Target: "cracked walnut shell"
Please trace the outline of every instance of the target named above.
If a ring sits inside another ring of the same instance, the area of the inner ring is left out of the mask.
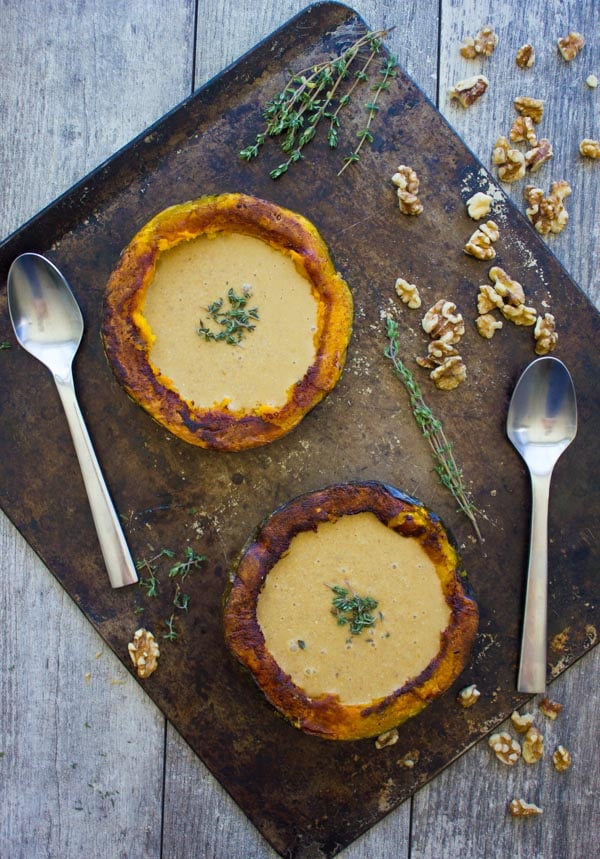
[[[470,106],[482,96],[487,90],[489,83],[488,79],[483,75],[477,75],[458,82],[449,90],[449,98],[458,100],[461,105],[466,108]]]
[[[538,232],[543,235],[550,233],[560,233],[565,227],[568,222],[568,213],[564,207],[564,199],[571,194],[571,188],[567,181],[561,180],[552,183],[550,195],[545,196],[542,189],[532,186],[526,186],[524,190],[524,196],[529,205],[526,209],[527,216]]]
[[[418,197],[419,187],[419,179],[414,169],[406,165],[400,165],[391,180],[397,188],[397,192],[399,207],[403,214],[412,215],[417,215],[422,213],[423,207]]]
[[[395,289],[396,293],[407,306],[412,309],[418,309],[421,305],[421,299],[416,285],[408,283],[404,278],[400,277],[395,281]]]
[[[522,755],[523,759],[526,763],[531,764],[538,762],[543,757],[544,745],[543,736],[539,730],[532,725],[527,731],[522,746]]]
[[[564,60],[568,62],[574,59],[579,53],[585,45],[585,40],[583,36],[576,32],[569,32],[567,36],[558,39],[557,44],[559,50]]]
[[[580,142],[579,147],[580,154],[585,157],[593,159],[600,159],[600,141],[586,138]]]
[[[483,56],[487,57],[491,55],[495,49],[498,43],[498,37],[491,26],[487,25],[479,31],[475,37],[467,37],[464,42],[463,46],[460,50],[460,54],[466,59],[472,59],[478,56]]]
[[[535,48],[529,43],[527,43],[517,50],[515,61],[519,68],[530,68],[534,65],[535,59]]]
[[[529,117],[536,123],[540,122],[542,118],[544,110],[544,100],[525,96],[518,96],[513,103],[515,108],[520,115]]]
[[[524,154],[517,149],[511,147],[508,139],[504,136],[500,136],[497,140],[492,153],[492,162],[497,168],[498,176],[501,181],[508,183],[516,181],[520,179],[525,175],[526,167]]]
[[[514,739],[506,732],[499,732],[491,736],[488,741],[488,745],[494,752],[499,760],[506,765],[511,766],[515,764],[521,756],[521,747],[518,741]]]
[[[157,661],[160,655],[159,647],[153,634],[144,628],[139,628],[134,634],[133,641],[128,644],[128,651],[132,662],[136,669],[138,676],[143,679],[148,677],[157,669]]]
[[[524,800],[519,798],[520,799],[513,799],[509,804],[509,810],[511,815],[515,817],[524,817],[535,816],[543,814],[543,810],[533,803],[529,803]]]

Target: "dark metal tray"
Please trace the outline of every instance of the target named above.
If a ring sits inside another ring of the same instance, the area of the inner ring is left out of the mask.
[[[378,115],[373,146],[364,150],[361,162],[338,179],[339,157],[316,139],[306,151],[306,159],[275,183],[267,172],[281,160],[274,146],[248,165],[237,154],[262,127],[261,107],[285,82],[289,68],[298,70],[339,50],[367,28],[351,10],[337,3],[312,6],[195,94],[18,231],[0,247],[0,339],[14,342],[6,308],[5,275],[16,254],[29,249],[47,254],[67,276],[82,307],[87,330],[76,366],[76,381],[86,419],[135,559],[150,558],[166,546],[181,557],[189,545],[209,560],[186,579],[190,611],[178,614],[179,639],[161,642],[160,668],[143,687],[273,846],[285,856],[332,856],[431,778],[524,700],[514,692],[528,539],[529,487],[524,467],[503,434],[508,397],[521,370],[534,357],[530,332],[507,325],[490,343],[478,337],[473,324],[478,285],[486,280],[488,265],[467,257],[461,249],[474,227],[463,206],[467,196],[493,181],[411,80],[400,72]],[[454,689],[400,729],[399,743],[378,752],[372,740],[336,744],[303,735],[278,716],[225,651],[219,610],[228,566],[257,523],[275,507],[299,493],[346,480],[380,479],[416,496],[438,512],[455,533],[481,610],[480,631],[470,664]],[[140,226],[166,205],[227,190],[248,192],[296,210],[316,222],[356,298],[355,328],[344,375],[336,390],[287,437],[262,449],[238,454],[215,453],[185,445],[156,424],[122,392],[105,360],[99,334],[104,287],[122,249]],[[172,609],[173,592],[163,567],[159,596],[151,600],[137,587],[115,592],[109,588],[67,428],[50,376],[17,346],[2,352],[0,498],[5,511],[126,666],[128,641],[141,623],[162,636]],[[591,646],[599,549],[593,535],[599,511],[595,428],[598,424],[597,380],[600,373],[597,313],[520,214],[500,193],[494,216],[500,226],[497,263],[523,283],[532,305],[550,304],[561,330],[557,355],[569,365],[578,391],[580,434],[556,467],[550,517],[550,672],[556,675]],[[469,380],[453,394],[440,393],[421,375],[427,399],[443,419],[484,519],[484,545],[474,543],[469,525],[434,475],[428,449],[412,418],[405,393],[385,358],[382,312],[395,305],[408,363],[426,348],[418,314],[398,304],[392,288],[399,274],[420,283],[426,307],[441,297],[455,300],[468,320],[463,349]],[[400,216],[389,179],[401,161],[417,169],[425,211],[417,219]],[[482,691],[476,708],[466,711],[456,704],[456,690],[473,681]],[[346,116],[347,145],[363,121],[362,106]],[[400,763],[407,752],[419,752],[412,770]]]

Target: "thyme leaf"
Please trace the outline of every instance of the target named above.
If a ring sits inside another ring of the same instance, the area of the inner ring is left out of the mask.
[[[224,306],[224,299],[220,298],[212,302],[206,309],[212,323],[210,327],[201,319],[196,332],[207,341],[223,341],[231,345],[239,345],[246,334],[252,331],[256,328],[255,322],[259,319],[258,307],[248,308],[247,304],[252,295],[250,288],[245,284],[239,296],[232,287],[227,292],[228,306]]]
[[[335,595],[332,600],[332,612],[336,618],[338,625],[343,626],[348,625],[352,635],[359,635],[365,627],[373,627],[377,619],[372,613],[378,607],[378,602],[373,598],[369,596],[362,597],[348,588],[337,585],[329,586]]]
[[[399,357],[400,343],[398,323],[387,315],[386,320],[386,332],[388,343],[384,353],[392,362],[395,374],[404,385],[409,395],[411,406],[416,423],[429,444],[435,464],[435,470],[443,486],[447,488],[458,503],[460,509],[467,517],[472,525],[478,540],[482,542],[482,536],[475,517],[477,510],[466,486],[462,470],[458,465],[454,456],[452,443],[448,441],[441,422],[426,404],[423,398],[421,390],[413,375]]]

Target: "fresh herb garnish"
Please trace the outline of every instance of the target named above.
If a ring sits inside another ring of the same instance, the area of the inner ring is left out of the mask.
[[[178,633],[175,628],[175,617],[173,613],[165,622],[167,628],[167,632],[163,634],[163,638],[169,641],[174,641],[178,638]]]
[[[435,470],[443,486],[447,488],[458,503],[460,510],[468,517],[480,542],[482,538],[475,516],[476,508],[464,481],[463,473],[456,462],[453,452],[453,445],[446,437],[441,421],[434,416],[431,410],[425,403],[419,386],[411,372],[398,356],[400,347],[398,323],[387,315],[386,322],[386,331],[388,343],[384,353],[392,362],[396,376],[402,381],[409,395],[411,407],[417,424],[430,446],[435,464]]]
[[[233,288],[229,289],[227,295],[228,307],[224,305],[224,299],[220,298],[214,301],[206,308],[213,325],[209,328],[202,319],[196,332],[207,341],[223,341],[232,345],[239,345],[246,334],[252,331],[256,328],[255,322],[259,319],[258,307],[248,308],[247,304],[252,295],[249,286],[244,286],[240,295],[236,294]]]
[[[183,592],[180,583],[195,569],[199,568],[207,560],[206,556],[198,554],[192,547],[187,546],[184,559],[171,565],[168,571],[168,578],[172,580],[179,578],[174,584],[175,589],[172,601],[172,605],[183,612],[188,610],[190,601],[190,595]],[[171,560],[175,557],[175,551],[164,548],[150,559],[145,558],[136,563],[137,570],[146,570],[148,575],[140,580],[139,584],[145,590],[148,597],[157,597],[159,592],[159,559],[164,558]],[[175,641],[179,634],[175,628],[175,613],[172,613],[169,619],[165,621],[167,631],[163,636],[166,640]],[[144,609],[141,605],[133,609],[136,614],[142,613]]]
[[[282,137],[280,148],[288,158],[269,173],[275,180],[288,171],[291,165],[303,157],[302,150],[315,137],[319,123],[323,120],[328,121],[327,138],[330,148],[336,148],[338,144],[340,123],[340,112],[349,102],[357,86],[369,80],[369,69],[382,47],[382,40],[389,31],[382,30],[369,32],[354,42],[337,57],[291,75],[283,90],[273,97],[267,104],[263,112],[266,123],[264,130],[257,135],[253,144],[241,150],[240,157],[248,161],[257,156],[268,137]],[[371,124],[379,108],[376,103],[380,94],[389,87],[389,79],[395,75],[396,60],[388,57],[380,70],[382,79],[372,87],[373,97],[365,106],[368,111],[367,125],[358,132],[359,143],[351,155],[346,157],[340,173],[350,164],[360,160],[359,152],[364,142],[372,142]],[[363,63],[355,72],[353,82],[341,93],[342,83],[349,78],[351,68],[356,61]]]
[[[197,569],[207,560],[206,556],[200,555],[191,547],[189,545],[186,549],[186,560],[178,562],[169,569],[169,578],[180,576],[182,580],[185,579],[192,569]]]
[[[364,628],[374,626],[377,618],[371,613],[378,607],[378,602],[370,596],[362,597],[344,587],[336,585],[329,586],[335,595],[332,601],[332,612],[340,626],[349,625],[350,632],[354,635],[359,635]]]
[[[11,349],[11,343],[8,341],[3,341],[1,342],[0,343],[0,350],[6,350]]]

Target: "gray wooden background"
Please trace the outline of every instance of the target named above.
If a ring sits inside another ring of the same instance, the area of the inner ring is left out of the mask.
[[[163,859],[265,859],[275,854],[126,672],[7,520],[0,515],[0,856],[4,859],[71,859],[82,856]],[[124,144],[307,4],[297,0],[33,0],[0,0],[0,237],[4,237]],[[573,186],[568,229],[547,242],[572,276],[599,305],[600,164],[579,158],[578,143],[584,137],[600,138],[599,93],[584,84],[588,74],[600,75],[599,0],[499,0],[491,5],[466,0],[359,0],[352,4],[372,28],[395,27],[387,42],[402,64],[487,166],[495,137],[511,128],[514,96],[526,94],[545,99],[544,133],[554,144],[555,158],[540,180],[567,178]],[[565,705],[557,723],[545,723],[549,751],[560,741],[572,751],[574,763],[569,772],[557,775],[548,762],[509,770],[493,759],[483,741],[343,853],[344,859],[438,859],[458,855],[466,859],[520,857],[526,859],[565,859],[597,855],[599,839],[598,672],[600,649],[593,650],[552,684],[551,695]],[[455,81],[482,70],[490,77],[491,88],[476,110],[464,111],[448,100],[447,90]],[[461,41],[490,22],[501,39],[490,64],[460,58]],[[569,66],[556,55],[556,39],[573,29],[588,38],[583,53]],[[506,814],[507,801],[518,795],[545,808],[541,818],[514,821]],[[513,63],[516,49],[525,42],[533,42],[539,58],[532,72],[520,72]],[[509,192],[522,210],[521,186]]]

